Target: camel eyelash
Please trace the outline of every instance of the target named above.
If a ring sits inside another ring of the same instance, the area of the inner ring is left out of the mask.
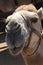
[[[36,23],[38,19],[36,18],[32,18],[30,19],[32,23]]]

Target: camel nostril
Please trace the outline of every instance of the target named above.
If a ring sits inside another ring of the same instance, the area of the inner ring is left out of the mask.
[[[20,24],[19,24],[15,22],[14,21],[14,26],[15,28],[20,27]]]
[[[14,22],[14,23],[15,28],[18,24],[19,23]]]
[[[6,32],[11,31],[16,31],[20,30],[21,27],[19,26],[21,25],[16,22],[11,22],[10,24],[6,25],[6,29],[5,30]]]
[[[20,29],[20,25],[18,23],[14,23],[14,27],[13,25],[12,30],[16,30]]]
[[[16,22],[11,22],[9,27],[13,30],[17,29],[21,26]]]

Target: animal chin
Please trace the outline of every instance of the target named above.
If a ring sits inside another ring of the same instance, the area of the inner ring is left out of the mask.
[[[24,43],[19,47],[14,47],[13,49],[9,49],[9,50],[11,54],[11,55],[16,56],[20,54],[23,50],[25,45],[25,43]]]

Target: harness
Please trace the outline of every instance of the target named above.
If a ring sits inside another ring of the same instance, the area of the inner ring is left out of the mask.
[[[22,14],[21,15],[26,22],[27,22],[27,26],[31,28],[30,36],[27,40],[28,42],[27,46],[24,47],[24,53],[26,49],[27,50],[28,49],[29,51],[29,47],[32,35],[33,31],[39,38],[39,39],[37,43],[37,48],[36,49],[32,51],[30,49],[31,53],[27,54],[29,56],[33,55],[38,49],[41,41],[41,35],[36,29],[32,27],[32,23],[29,23],[28,25],[28,20],[26,20]],[[25,52],[25,54],[26,54],[26,53]]]

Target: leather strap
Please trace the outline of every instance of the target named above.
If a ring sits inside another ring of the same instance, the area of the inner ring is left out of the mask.
[[[23,48],[25,49],[28,49],[31,39],[32,33],[33,32],[39,36],[39,39],[37,43],[38,43],[38,45],[36,49],[29,55],[27,56],[30,56],[34,54],[38,49],[41,41],[41,35],[37,30],[32,27],[32,23],[30,24],[28,24],[28,20],[26,20],[22,14],[21,15],[27,23],[27,26],[31,28],[30,37],[27,39],[29,40],[27,46]]]

